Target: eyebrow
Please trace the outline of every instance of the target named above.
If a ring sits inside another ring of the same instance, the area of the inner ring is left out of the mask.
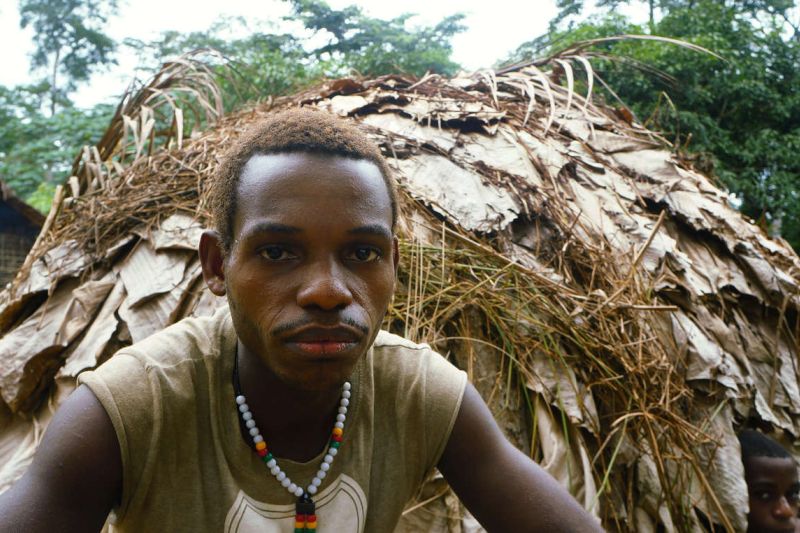
[[[348,230],[348,234],[359,235],[372,235],[386,238],[387,239],[391,239],[392,235],[391,231],[384,226],[379,224],[371,224],[369,225],[361,226]]]
[[[303,232],[301,228],[280,223],[266,222],[259,222],[250,228],[247,232],[246,237],[264,233],[298,234]]]
[[[274,222],[259,222],[250,228],[247,233],[248,236],[263,233],[299,234],[304,232],[302,228]],[[347,233],[353,235],[372,235],[382,237],[388,239],[392,239],[392,234],[390,230],[384,226],[379,224],[370,224],[350,229]]]

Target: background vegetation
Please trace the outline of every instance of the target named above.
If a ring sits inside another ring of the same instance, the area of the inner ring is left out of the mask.
[[[593,69],[617,95],[600,88],[600,94],[611,105],[630,110],[639,121],[665,134],[695,165],[712,174],[732,192],[732,202],[769,231],[786,239],[800,250],[800,27],[795,0],[597,0],[594,11],[582,0],[556,0],[560,11],[547,34],[525,43],[496,66],[527,61],[584,40],[622,34],[648,34],[682,39],[715,51],[723,60],[662,43],[637,41],[600,42],[583,52],[594,55]],[[167,32],[151,43],[128,39],[117,43],[102,31],[117,7],[117,0],[20,0],[21,26],[35,29],[31,71],[37,81],[27,86],[0,87],[0,178],[41,211],[47,211],[54,186],[64,180],[80,147],[98,140],[114,110],[104,103],[87,110],[75,106],[69,96],[96,71],[113,64],[119,47],[133,47],[145,67],[156,70],[166,58],[199,47],[217,48],[232,67],[218,70],[228,109],[269,96],[289,93],[324,78],[354,73],[373,76],[393,72],[454,74],[460,67],[451,59],[451,38],[463,30],[462,15],[454,14],[431,26],[413,27],[407,14],[387,21],[370,17],[356,7],[334,10],[322,0],[289,0],[293,18],[305,27],[304,35],[249,25],[243,20],[222,20],[204,32],[187,33]],[[639,26],[617,12],[621,4],[638,4],[647,8],[648,20]],[[233,26],[240,38],[224,38]]]

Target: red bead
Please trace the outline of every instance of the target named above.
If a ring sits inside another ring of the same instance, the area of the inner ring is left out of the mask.
[[[306,520],[306,515],[302,514],[296,514],[296,516],[295,520],[301,522],[305,522]]]
[[[310,522],[316,522],[317,520],[317,518],[315,514],[314,514],[307,516],[307,521]]]
[[[266,456],[268,452],[266,448],[265,449],[257,450],[258,455],[262,457]]]
[[[333,435],[332,438],[332,440],[336,442],[340,442],[342,441],[342,437],[338,435]]]

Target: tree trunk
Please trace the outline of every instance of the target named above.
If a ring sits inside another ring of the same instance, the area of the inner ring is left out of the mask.
[[[60,57],[60,49],[57,49],[55,55],[53,65],[51,80],[50,96],[51,98],[51,105],[50,109],[51,113],[51,117],[53,117],[55,113],[57,93],[57,74],[59,65]]]

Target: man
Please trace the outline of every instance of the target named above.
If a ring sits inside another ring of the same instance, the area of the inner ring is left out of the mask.
[[[797,464],[789,453],[774,440],[755,430],[744,430],[739,434],[742,456],[749,496],[748,533],[794,533],[800,525],[798,518],[800,483],[798,479]]]
[[[489,531],[596,531],[599,526],[552,478],[505,440],[481,398],[461,373],[428,348],[378,330],[394,290],[398,251],[394,230],[397,217],[396,191],[384,158],[358,130],[323,113],[297,109],[275,116],[241,137],[220,167],[212,196],[216,230],[203,233],[199,250],[205,281],[214,294],[227,297],[229,308],[209,318],[185,320],[119,353],[96,371],[82,375],[80,385],[53,420],[26,475],[0,501],[1,531],[97,531],[113,509],[116,528],[123,531],[392,531],[405,504],[436,465],[468,508]]]

